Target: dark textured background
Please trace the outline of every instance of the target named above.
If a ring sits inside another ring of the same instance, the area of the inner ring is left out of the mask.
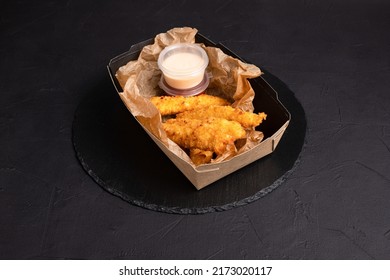
[[[225,1],[7,1],[0,2],[0,258],[5,259],[302,259],[390,259],[390,96],[390,1]],[[125,51],[133,44],[177,26],[192,26],[214,41],[223,43],[242,57],[268,70],[289,86],[305,110],[308,124],[306,145],[300,165],[284,184],[267,196],[251,204],[224,212],[187,216],[159,213],[131,205],[103,190],[82,169],[75,155],[71,140],[73,115],[82,98],[91,91],[108,91],[116,94],[105,68],[110,58]]]

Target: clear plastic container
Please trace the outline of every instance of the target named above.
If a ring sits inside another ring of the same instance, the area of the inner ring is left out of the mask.
[[[203,78],[201,82],[197,85],[194,87],[186,89],[177,89],[172,87],[168,85],[163,77],[162,76],[159,82],[159,87],[164,90],[164,92],[168,94],[168,95],[177,96],[192,96],[197,95],[204,92],[207,88],[212,77],[213,76],[209,73],[205,73]]]
[[[203,82],[206,78],[205,70],[208,65],[209,61],[207,54],[201,47],[195,44],[183,43],[167,46],[160,54],[158,60],[158,66],[162,72],[164,81],[168,87],[182,92],[188,89],[194,89]],[[184,93],[180,95],[186,95]]]

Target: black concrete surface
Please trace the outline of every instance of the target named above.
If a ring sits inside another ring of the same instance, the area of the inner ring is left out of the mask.
[[[246,1],[42,1],[1,1],[0,7],[0,259],[390,259],[390,96],[390,5],[388,1]],[[305,111],[307,123],[306,142],[299,166],[276,190],[255,202],[226,211],[197,215],[181,215],[158,212],[131,205],[101,188],[84,170],[77,159],[72,142],[72,124],[76,109],[87,94],[116,94],[106,70],[109,59],[127,50],[133,43],[142,41],[176,26],[194,26],[204,35],[225,45],[245,59],[267,70],[280,80],[293,92]]]

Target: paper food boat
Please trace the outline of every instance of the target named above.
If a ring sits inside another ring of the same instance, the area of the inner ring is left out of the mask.
[[[202,165],[196,167],[190,164],[169,150],[161,140],[156,137],[139,123],[153,140],[165,154],[198,190],[199,190],[222,178],[259,159],[272,153],[276,148],[289,124],[291,116],[288,111],[279,100],[277,93],[265,80],[261,75],[259,78],[250,79],[251,86],[255,92],[255,96],[253,103],[256,112],[266,112],[267,116],[267,120],[262,123],[259,128],[264,134],[264,140],[259,144],[248,151],[241,154],[237,155],[230,159],[219,163],[213,163]],[[150,39],[131,46],[130,50],[110,60],[108,66],[108,70],[113,83],[118,93],[123,91],[115,75],[118,69],[130,61],[137,59],[143,47],[154,43],[154,39]],[[197,32],[195,39],[197,43],[202,43],[206,45],[219,48],[226,54],[244,61],[241,58],[221,44],[216,44]]]

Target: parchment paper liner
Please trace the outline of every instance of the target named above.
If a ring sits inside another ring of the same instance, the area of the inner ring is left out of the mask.
[[[128,62],[127,64],[119,68],[116,74],[116,78],[124,90],[118,94],[126,106],[130,111],[145,128],[156,137],[172,152],[189,164],[195,167],[188,155],[175,143],[168,138],[162,127],[162,118],[155,106],[149,100],[150,97],[164,94],[158,85],[162,73],[158,67],[157,62],[159,54],[166,46],[177,43],[195,43],[195,37],[197,29],[186,27],[181,28],[174,28],[164,33],[159,34],[155,37],[154,44],[145,46],[140,53],[138,60]],[[218,48],[205,46],[200,44],[205,50],[209,58],[209,64],[206,71],[212,74],[212,78],[209,87],[206,91],[208,94],[222,97],[232,102],[232,106],[243,110],[252,112],[254,108],[252,102],[255,95],[254,91],[249,83],[248,79],[260,76],[262,73],[260,69],[254,65],[245,63],[237,59],[225,54]],[[213,161],[213,163],[225,161],[252,148],[260,143],[263,139],[263,135],[260,131],[250,130],[247,134],[245,141],[241,141],[239,150],[229,148],[225,153]]]

